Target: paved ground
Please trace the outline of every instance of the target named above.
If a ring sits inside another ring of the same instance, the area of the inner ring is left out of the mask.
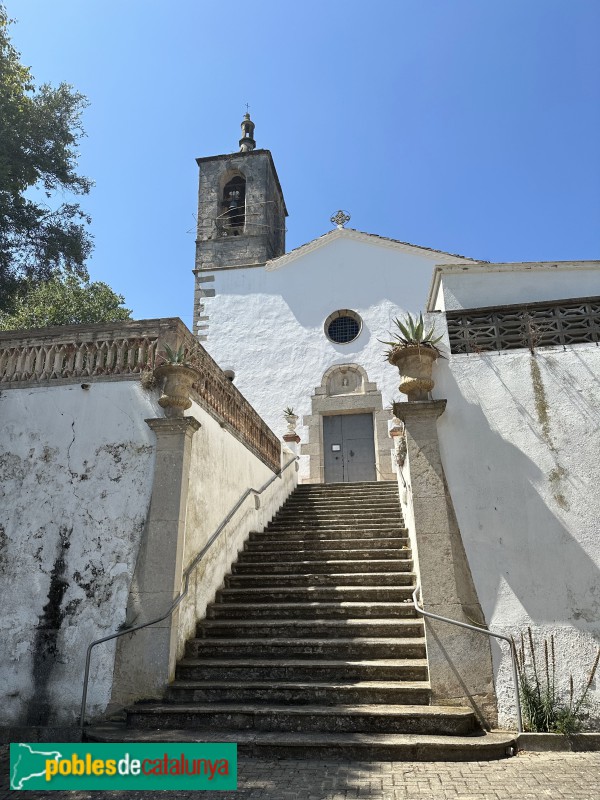
[[[20,796],[42,800],[162,800],[166,797],[178,800],[305,800],[418,800],[542,800],[600,800],[600,753],[551,753],[543,754],[523,753],[514,758],[500,761],[459,763],[437,762],[424,763],[396,762],[290,761],[240,760],[238,774],[238,792],[196,792],[190,793],[162,792],[22,792],[19,796],[8,790],[8,770],[7,747],[0,747],[0,800],[8,800]]]

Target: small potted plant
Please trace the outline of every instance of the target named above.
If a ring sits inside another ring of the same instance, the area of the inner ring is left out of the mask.
[[[288,424],[288,432],[294,434],[295,432],[298,417],[295,413],[293,408],[288,406],[284,410],[283,414],[285,419]]]
[[[417,319],[408,314],[404,320],[394,319],[394,325],[398,329],[388,334],[393,338],[389,341],[378,340],[389,346],[385,353],[385,359],[398,368],[401,376],[399,388],[402,393],[406,394],[409,401],[428,399],[428,395],[434,386],[432,375],[433,364],[439,357],[443,357],[437,345],[443,336],[435,336],[435,325],[426,331],[422,313]]]
[[[164,379],[163,393],[158,402],[161,407],[165,408],[168,417],[183,416],[183,411],[191,406],[190,395],[193,383],[198,377],[198,371],[187,361],[183,344],[175,351],[169,345],[165,344],[163,353],[161,353],[162,363],[155,369],[154,374],[157,379]]]

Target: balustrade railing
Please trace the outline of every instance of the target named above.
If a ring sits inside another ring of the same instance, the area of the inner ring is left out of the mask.
[[[156,353],[157,339],[135,337],[91,342],[60,342],[10,346],[0,349],[0,383],[30,383],[60,380],[67,378],[84,378],[102,375],[131,375],[140,374],[146,364],[152,364]]]
[[[280,467],[280,442],[259,415],[227,377],[178,317],[103,325],[64,326],[24,331],[0,332],[0,388],[43,386],[87,380],[127,380],[140,378],[144,372],[150,373],[163,359],[165,343],[175,350],[183,348],[187,362],[197,370],[198,377],[193,386],[196,400],[220,421],[231,427],[240,439],[275,471]]]
[[[451,353],[476,353],[523,348],[533,349],[544,346],[563,346],[585,343],[600,344],[600,296],[548,302],[538,302],[525,305],[519,305],[450,311],[446,312]]]

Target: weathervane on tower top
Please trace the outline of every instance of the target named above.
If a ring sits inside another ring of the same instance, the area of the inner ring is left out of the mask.
[[[338,229],[343,229],[345,224],[350,221],[351,217],[348,213],[343,210],[338,210],[336,214],[330,217],[330,222],[335,225],[336,225]]]

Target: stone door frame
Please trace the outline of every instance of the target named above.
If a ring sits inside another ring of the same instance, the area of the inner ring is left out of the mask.
[[[383,481],[396,480],[391,457],[392,445],[388,431],[388,421],[392,419],[391,409],[384,410],[381,393],[374,382],[370,382],[364,368],[356,364],[335,364],[324,373],[320,386],[316,387],[311,398],[312,414],[303,416],[303,424],[308,427],[308,442],[301,445],[301,455],[309,455],[309,477],[306,483],[324,483],[324,457],[323,416],[364,413],[373,415],[375,457],[377,480]],[[352,376],[348,393],[339,393],[339,382],[336,390],[336,378],[344,374]]]

